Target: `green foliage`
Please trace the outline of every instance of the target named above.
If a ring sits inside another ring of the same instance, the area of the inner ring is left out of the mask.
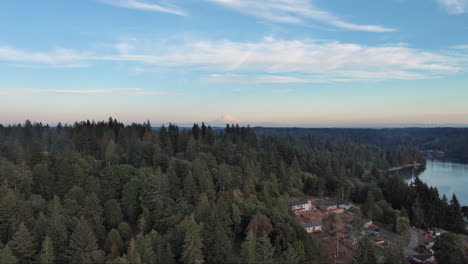
[[[104,205],[104,216],[105,222],[108,228],[113,228],[117,227],[119,223],[121,223],[123,219],[123,215],[118,201],[114,199],[110,200],[108,200]]]
[[[0,241],[6,242],[9,234],[9,228],[13,222],[16,215],[18,209],[17,202],[17,198],[14,192],[10,189],[4,187],[0,187]]]
[[[233,262],[232,257],[232,250],[233,252],[231,241],[229,235],[231,232],[229,226],[224,225],[222,219],[218,215],[216,208],[211,214],[210,218],[208,222],[204,227],[203,232],[203,242],[205,248],[204,255],[208,263]]]
[[[253,230],[249,230],[245,239],[241,246],[241,255],[244,262],[248,264],[253,264],[257,263],[257,240],[255,232]]]
[[[333,236],[336,234],[337,222],[337,218],[336,214],[332,213],[331,213],[323,219],[323,226],[326,232]]]
[[[127,251],[127,257],[129,264],[142,264],[141,256],[140,255],[137,249],[135,239],[132,238],[129,243]]]
[[[265,234],[264,233],[257,241],[257,249],[256,247],[257,254],[256,258],[258,262],[258,263],[262,263],[266,264],[274,262],[273,261],[274,248],[272,245],[269,237]]]
[[[142,263],[149,264],[155,264],[156,262],[156,256],[154,251],[152,247],[152,242],[150,238],[148,236],[138,235],[136,241],[136,248],[139,253],[140,254]]]
[[[191,215],[184,220],[185,230],[185,237],[183,247],[183,251],[180,259],[183,263],[188,264],[199,264],[203,263],[204,259],[202,252],[203,245],[201,235],[201,230],[202,226],[199,224],[197,224],[193,215]]]
[[[41,250],[39,259],[40,264],[54,264],[55,262],[55,257],[53,245],[52,241],[49,236],[48,237],[47,235],[42,244],[42,250]]]
[[[56,263],[200,263],[260,263],[264,262],[307,263],[324,263],[324,253],[290,214],[290,197],[308,195],[345,199],[359,204],[366,216],[395,227],[396,232],[404,234],[410,224],[422,227],[439,227],[456,232],[461,230],[461,209],[457,199],[440,198],[437,190],[418,180],[410,186],[401,177],[384,172],[390,167],[404,165],[415,161],[424,162],[423,154],[410,144],[400,145],[408,138],[397,140],[386,130],[320,130],[308,131],[275,129],[270,131],[275,137],[261,136],[263,129],[230,125],[223,129],[195,125],[190,129],[180,129],[174,124],[154,130],[148,123],[126,125],[111,118],[105,122],[87,121],[53,128],[28,121],[22,126],[0,127],[0,244],[15,245],[11,238],[15,227],[23,221],[32,228],[32,234],[44,245],[34,247],[33,261],[40,262],[41,256],[52,249]],[[416,138],[412,129],[403,130]]]
[[[388,248],[385,253],[385,263],[388,264],[407,264],[407,261],[403,251],[401,248],[392,246],[394,247],[392,247]]]
[[[130,225],[126,222],[121,222],[118,226],[117,230],[118,230],[119,233],[124,241],[130,241],[130,240],[132,236],[132,231]]]
[[[68,258],[67,250],[69,233],[66,226],[66,222],[65,218],[63,214],[63,209],[59,199],[56,195],[53,200],[49,205],[49,212],[50,216],[48,225],[46,227],[46,233],[52,240],[55,252],[56,260],[59,263],[67,262]],[[40,228],[45,228],[43,227],[37,227]]]
[[[94,253],[98,248],[97,241],[91,228],[85,219],[81,217],[76,226],[70,238],[69,246],[70,258],[71,262],[83,264],[92,262],[94,258]]]
[[[359,240],[358,245],[358,252],[356,256],[356,263],[361,264],[373,264],[377,263],[377,259],[374,250],[370,241],[368,237],[364,237]]]
[[[109,233],[106,240],[104,244],[104,250],[108,253],[115,257],[120,256],[124,248],[124,243],[119,233],[116,229],[112,229]]]
[[[27,226],[23,222],[19,226],[18,231],[14,235],[12,239],[8,245],[10,247],[14,254],[18,259],[18,264],[31,264],[36,262],[36,255],[37,249],[36,251],[37,246],[35,237],[33,235],[29,230]]]
[[[433,248],[435,252],[435,257],[438,263],[455,264],[463,264],[467,261],[464,256],[464,250],[465,250],[462,239],[451,233],[445,233],[441,235],[441,236],[437,238]]]
[[[3,264],[17,264],[18,262],[18,261],[17,257],[14,256],[12,251],[8,245],[1,249],[0,250],[0,263]]]
[[[395,231],[399,234],[404,235],[408,235],[411,227],[409,219],[405,216],[397,216],[395,222]]]

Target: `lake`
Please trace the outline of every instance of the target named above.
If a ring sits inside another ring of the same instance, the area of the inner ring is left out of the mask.
[[[447,198],[450,200],[454,192],[462,205],[468,205],[468,164],[462,164],[453,162],[436,160],[427,160],[426,169],[419,174],[419,178],[430,186],[436,187],[441,195],[446,194]],[[417,173],[417,172],[413,173],[413,178]]]

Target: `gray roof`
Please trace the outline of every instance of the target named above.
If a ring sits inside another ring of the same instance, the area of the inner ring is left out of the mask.
[[[315,227],[319,227],[322,225],[318,223],[310,222],[312,223],[304,223],[301,225],[305,228]]]
[[[416,260],[423,261],[425,261],[432,258],[433,256],[434,255],[430,255],[426,254],[427,255],[414,255],[410,257],[414,259]]]
[[[294,206],[306,204],[308,204],[308,201],[306,200],[297,200],[299,201],[295,201],[291,202],[291,205]]]
[[[329,207],[332,206],[337,206],[337,204],[335,203],[326,203],[319,205],[322,206]]]
[[[342,202],[341,205],[343,205],[350,206],[351,204],[351,202],[345,201],[346,202]]]

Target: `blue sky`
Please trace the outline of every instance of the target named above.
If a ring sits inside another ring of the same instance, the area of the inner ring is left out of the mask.
[[[141,122],[149,119],[152,123],[170,122],[183,123],[211,121],[227,114],[244,123],[319,126],[432,124],[468,124],[468,0],[173,0],[86,0],[74,1],[52,0],[5,0],[0,5],[0,123],[17,123],[28,119],[54,124],[58,121],[67,122],[86,119],[105,120],[111,115],[125,122]]]

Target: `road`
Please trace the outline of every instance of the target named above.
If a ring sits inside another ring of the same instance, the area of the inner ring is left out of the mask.
[[[404,252],[407,255],[413,255],[417,254],[416,249],[419,243],[419,241],[418,234],[416,230],[412,228],[410,228],[410,240]]]

